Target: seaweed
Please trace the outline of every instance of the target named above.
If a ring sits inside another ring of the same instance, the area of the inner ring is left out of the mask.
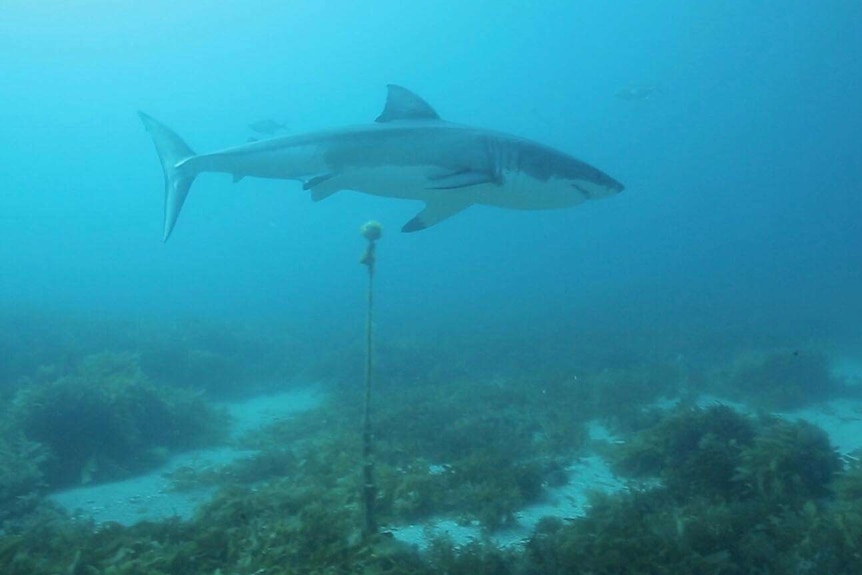
[[[747,496],[756,496],[762,500],[778,502],[798,508],[808,501],[824,497],[829,494],[829,484],[842,468],[842,463],[836,451],[831,445],[827,434],[821,429],[805,421],[788,422],[777,418],[771,418],[764,421],[763,428],[750,446],[741,453],[735,481],[739,483]]]
[[[121,478],[151,467],[163,461],[170,451],[211,444],[223,438],[226,432],[226,416],[213,408],[198,394],[189,390],[155,386],[143,375],[133,354],[100,354],[86,357],[73,372],[50,381],[26,385],[19,389],[8,414],[10,425],[20,430],[28,440],[43,445],[49,455],[40,467],[47,485],[55,487]]]
[[[378,485],[377,511],[382,521],[392,523],[418,520],[427,516],[447,514],[465,522],[478,520],[489,530],[513,524],[515,511],[541,498],[547,485],[565,480],[564,466],[586,442],[587,432],[574,404],[555,400],[553,393],[538,393],[530,380],[503,386],[500,381],[464,382],[454,380],[429,388],[405,388],[400,394],[379,396],[374,416],[376,423],[376,470]],[[282,449],[288,443],[302,467],[292,473],[316,473],[318,477],[336,476],[353,482],[358,448],[356,433],[361,416],[354,398],[343,392],[319,409],[276,424],[241,440],[241,445],[266,451]],[[233,469],[231,476],[252,478],[255,473]],[[337,466],[316,466],[321,461],[340,462]],[[255,465],[252,460],[238,465]]]
[[[625,444],[615,446],[617,469],[642,477],[657,476],[663,481],[656,487],[610,495],[592,494],[586,516],[566,520],[550,518],[541,521],[523,548],[500,549],[484,539],[459,546],[445,538],[435,538],[424,555],[386,535],[363,538],[360,533],[357,420],[349,405],[336,401],[320,409],[277,424],[243,441],[263,451],[214,477],[194,478],[222,485],[216,496],[189,521],[174,520],[124,527],[112,524],[98,526],[56,517],[38,524],[22,525],[0,537],[0,563],[10,575],[50,573],[173,574],[221,573],[336,574],[343,573],[449,575],[665,574],[742,575],[748,573],[862,573],[862,475],[854,465],[843,471],[824,433],[809,424],[746,416],[721,405],[703,409],[680,406],[662,414],[653,413],[654,421]],[[570,404],[529,398],[526,386],[494,396],[493,385],[471,391],[490,413],[464,400],[463,394],[446,385],[427,393],[450,395],[446,414],[429,405],[406,408],[401,401],[382,401],[380,417],[388,424],[377,454],[381,518],[391,523],[447,512],[465,521],[481,520],[488,530],[511,524],[514,510],[541,496],[545,485],[559,469],[556,447],[544,437],[548,416],[562,419]],[[580,418],[561,422],[579,437]],[[448,453],[439,436],[461,439]],[[418,391],[406,393],[412,399],[423,397]]]
[[[733,498],[738,487],[735,483],[741,452],[754,441],[755,429],[753,421],[726,406],[718,405],[707,408],[679,406],[668,413],[653,426],[641,432],[611,454],[614,469],[620,474],[641,477],[658,476],[675,496],[683,499],[695,494],[724,499]]]
[[[443,536],[438,536],[431,539],[428,550],[423,558],[434,573],[453,575],[513,575],[523,572],[523,563],[521,553],[513,549],[502,549],[485,540],[475,540],[458,547],[450,538]]]
[[[828,359],[825,354],[815,351],[786,351],[750,353],[738,358],[727,373],[721,373],[718,390],[736,399],[743,400],[762,409],[781,410],[797,408],[850,393],[851,389],[845,385],[830,372]]]
[[[0,525],[8,520],[32,511],[38,503],[45,487],[42,468],[47,458],[47,451],[43,446],[25,438],[21,432],[12,425],[8,418],[2,418],[0,422]]]
[[[539,525],[527,546],[527,573],[700,573],[709,574],[858,572],[862,566],[862,512],[857,495],[862,492],[862,477],[854,468],[841,473],[841,462],[823,431],[808,423],[744,416],[723,405],[704,409],[678,406],[616,450],[615,465],[618,470],[641,477],[660,477],[660,485],[617,495],[593,495],[588,515],[568,522],[546,521]]]
[[[462,545],[437,537],[424,555],[386,535],[363,538],[359,528],[360,503],[358,391],[344,382],[335,388],[331,402],[319,409],[278,423],[239,442],[261,452],[215,473],[184,470],[174,477],[178,489],[203,483],[217,488],[217,495],[191,519],[133,525],[97,524],[60,515],[37,501],[46,479],[53,485],[119,477],[141,468],[124,454],[152,464],[171,450],[218,440],[224,421],[197,395],[158,384],[176,358],[182,368],[171,378],[199,383],[215,370],[243,378],[253,369],[240,361],[250,353],[243,335],[211,333],[203,327],[189,347],[174,357],[158,346],[146,347],[142,361],[137,354],[109,353],[76,360],[67,354],[32,374],[0,422],[0,505],[23,500],[32,514],[7,522],[0,538],[0,565],[6,574],[266,574],[416,573],[531,575],[626,573],[734,575],[748,573],[862,573],[862,474],[854,465],[845,470],[824,434],[808,424],[745,416],[721,405],[705,408],[643,409],[659,397],[688,392],[692,375],[675,365],[631,363],[629,367],[581,374],[543,368],[519,378],[467,377],[463,365],[444,365],[433,355],[413,361],[420,352],[403,341],[387,369],[376,410],[379,519],[391,525],[443,514],[491,530],[514,525],[517,509],[542,498],[548,485],[565,480],[565,465],[584,451],[588,437],[584,423],[597,416],[625,431],[640,430],[623,445],[607,445],[619,473],[660,480],[616,495],[593,494],[585,517],[542,520],[524,547],[500,549],[485,539]],[[207,387],[223,391],[230,383],[216,378]],[[74,460],[65,445],[83,449],[86,455]],[[115,438],[95,437],[95,429],[110,429]]]
[[[750,573],[857,573],[862,567],[862,542],[859,538],[861,523],[857,513],[853,518],[810,501],[798,510],[755,499],[731,502],[721,502],[694,496],[681,502],[664,487],[609,496],[597,495],[587,516],[569,521],[548,521],[539,526],[525,547],[527,575],[598,574],[667,574],[742,575]]]

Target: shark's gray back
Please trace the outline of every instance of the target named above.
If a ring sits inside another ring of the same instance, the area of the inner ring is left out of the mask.
[[[196,161],[223,167],[233,160],[239,164],[270,156],[290,156],[291,151],[304,150],[303,167],[294,175],[301,178],[308,170],[307,154],[314,154],[322,163],[316,169],[342,173],[358,168],[369,169],[384,166],[430,166],[445,171],[473,170],[499,174],[505,171],[523,173],[538,181],[546,181],[552,177],[603,179],[611,180],[600,171],[586,163],[548,146],[519,137],[499,132],[436,120],[403,120],[381,124],[368,124],[259,141],[197,157]]]

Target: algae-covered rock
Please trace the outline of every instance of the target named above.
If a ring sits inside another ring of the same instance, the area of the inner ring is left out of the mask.
[[[655,425],[639,433],[612,453],[615,470],[619,473],[638,477],[658,477],[678,497],[687,497],[694,493],[710,497],[732,498],[738,487],[735,480],[742,451],[754,441],[755,425],[751,419],[726,406],[717,405],[706,409],[680,406],[664,415]]]
[[[46,482],[55,487],[119,478],[161,462],[170,451],[203,445],[224,437],[226,418],[207,404],[201,396],[189,390],[155,385],[143,375],[133,354],[99,354],[86,357],[75,370],[68,374],[44,383],[32,383],[21,388],[15,396],[9,416],[12,424],[29,440],[44,445],[49,455],[42,468]]]
[[[47,454],[43,446],[24,437],[19,430],[14,428],[8,418],[3,418],[0,422],[0,526],[6,520],[32,510],[38,502],[40,492],[45,488],[41,466],[45,461]]]
[[[787,351],[751,353],[738,358],[727,374],[722,374],[719,389],[733,397],[766,409],[789,409],[801,407],[819,401],[824,401],[849,391],[842,382],[831,373],[828,359],[825,354],[814,351],[787,350]]]
[[[842,468],[842,463],[827,434],[821,429],[805,421],[789,422],[778,419],[770,419],[752,443],[741,453],[735,481],[739,482],[747,493],[771,501],[779,501],[783,504],[800,507],[807,501],[825,496],[828,492],[828,485]]]

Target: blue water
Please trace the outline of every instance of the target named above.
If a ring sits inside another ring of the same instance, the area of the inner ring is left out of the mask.
[[[320,2],[6,1],[0,16],[0,300],[4,309],[131,317],[289,318],[312,334],[361,326],[365,276],[357,261],[364,247],[357,228],[372,217],[386,227],[379,249],[379,326],[406,336],[474,330],[481,334],[552,334],[576,325],[606,326],[609,331],[688,334],[691,330],[847,342],[858,339],[862,317],[861,159],[862,43],[858,34],[862,3],[844,0],[697,3],[678,1],[600,3],[563,1]],[[627,185],[623,194],[568,210],[518,213],[477,206],[419,234],[397,232],[422,205],[346,192],[314,204],[297,183],[204,175],[196,181],[170,242],[162,244],[162,174],[150,140],[135,114],[142,109],[174,128],[199,153],[246,142],[249,122],[270,118],[286,122],[291,133],[368,122],[382,109],[386,83],[399,83],[425,97],[444,118],[521,135],[554,146],[596,166]],[[644,99],[620,99],[618,91],[641,85],[657,88]]]

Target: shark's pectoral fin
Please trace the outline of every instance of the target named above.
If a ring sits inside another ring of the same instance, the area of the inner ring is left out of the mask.
[[[422,230],[432,226],[457,213],[465,209],[473,203],[462,199],[452,198],[440,198],[426,202],[425,208],[403,226],[401,232],[413,232]]]
[[[500,183],[499,178],[491,173],[466,169],[458,171],[429,177],[429,182],[428,189],[441,190],[447,190],[467,187],[491,183],[496,184]]]
[[[243,174],[236,173],[232,175],[232,180],[234,184],[239,182],[246,176]]]

